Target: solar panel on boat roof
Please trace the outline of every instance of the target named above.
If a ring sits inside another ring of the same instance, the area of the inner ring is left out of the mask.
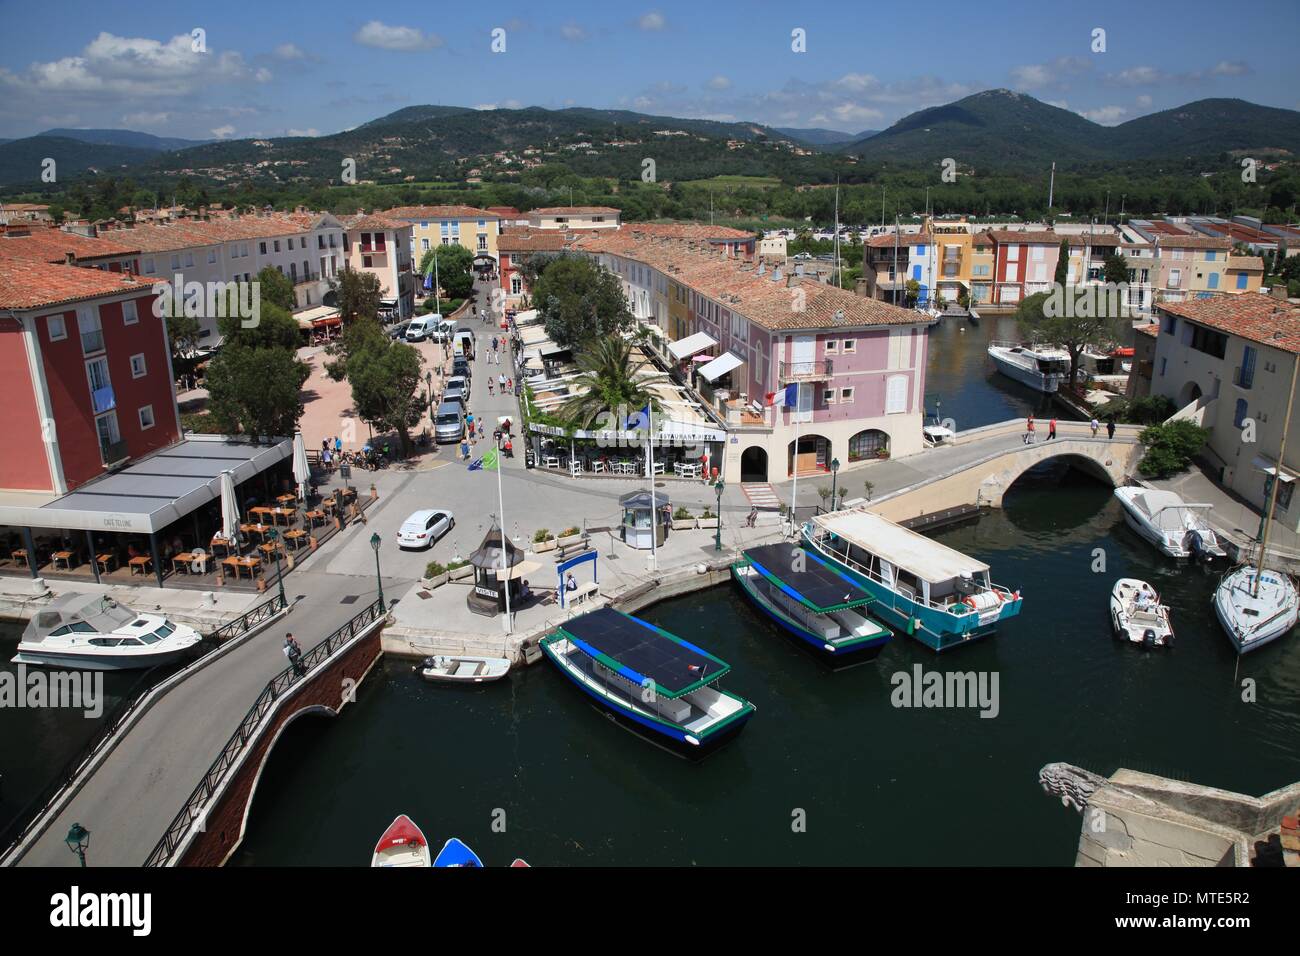
[[[602,608],[571,620],[561,625],[565,631],[642,677],[649,677],[668,693],[680,691],[728,667],[725,663],[700,649],[677,642],[646,623],[608,608]]]
[[[870,594],[805,549],[797,549],[791,544],[771,544],[748,549],[744,553],[751,563],[782,581],[789,589],[819,609],[835,608],[871,600]],[[800,551],[802,570],[792,570],[796,566],[795,551]]]

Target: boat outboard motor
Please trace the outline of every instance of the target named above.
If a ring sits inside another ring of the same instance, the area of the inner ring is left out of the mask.
[[[1154,629],[1149,628],[1144,630],[1142,642],[1144,646],[1151,647],[1156,645],[1156,633]]]
[[[1201,534],[1195,530],[1189,530],[1183,540],[1183,547],[1194,559],[1201,560],[1208,560],[1208,556],[1205,551],[1204,544]]]

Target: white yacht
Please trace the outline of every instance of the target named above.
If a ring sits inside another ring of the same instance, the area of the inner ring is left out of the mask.
[[[1243,564],[1225,575],[1215,593],[1214,604],[1217,617],[1239,654],[1247,653],[1289,633],[1300,617],[1300,603],[1295,585],[1284,573]]]
[[[1110,600],[1110,610],[1114,629],[1118,638],[1147,647],[1167,646],[1173,643],[1174,636],[1170,618],[1170,608],[1161,603],[1154,589],[1146,581],[1130,578],[1121,578],[1114,585]]]
[[[1205,557],[1224,557],[1225,553],[1214,532],[1203,515],[1212,505],[1185,502],[1177,493],[1136,486],[1116,488],[1114,494],[1123,508],[1126,521],[1131,528],[1170,557],[1181,558],[1192,556]]]
[[[25,629],[12,662],[85,670],[111,670],[144,669],[173,662],[201,641],[201,634],[188,626],[171,623],[162,615],[138,613],[104,595],[64,594],[37,612]]]
[[[1070,366],[1070,355],[1062,349],[1039,345],[1022,345],[1014,343],[993,341],[989,345],[987,351],[994,362],[999,372],[1035,390],[1046,393],[1055,393],[1062,384],[1068,381]]]

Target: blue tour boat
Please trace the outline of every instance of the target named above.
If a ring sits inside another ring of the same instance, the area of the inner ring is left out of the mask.
[[[469,847],[457,838],[453,837],[448,839],[434,860],[433,867],[483,867],[482,861]]]
[[[889,629],[861,613],[861,609],[875,603],[876,599],[844,571],[809,550],[785,542],[747,549],[731,569],[734,579],[754,604],[778,625],[821,659],[837,667],[874,659],[892,636]]]
[[[703,757],[737,736],[753,714],[755,706],[715,685],[730,671],[730,665],[706,651],[650,623],[607,607],[571,619],[539,642],[545,654],[573,682],[619,723],[666,749],[693,759]]]
[[[876,599],[871,613],[937,651],[943,651],[992,633],[1000,622],[1018,614],[1022,604],[1020,593],[990,582],[988,565],[872,512],[861,508],[818,514],[803,526],[802,539],[810,550],[840,566]]]

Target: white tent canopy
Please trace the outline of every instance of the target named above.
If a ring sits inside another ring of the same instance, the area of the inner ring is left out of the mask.
[[[676,359],[681,360],[713,346],[717,344],[716,340],[704,332],[698,332],[690,336],[674,342],[669,345],[669,350]]]
[[[721,356],[712,360],[699,369],[699,374],[711,383],[723,375],[739,367],[745,362],[730,352],[726,352]]]

